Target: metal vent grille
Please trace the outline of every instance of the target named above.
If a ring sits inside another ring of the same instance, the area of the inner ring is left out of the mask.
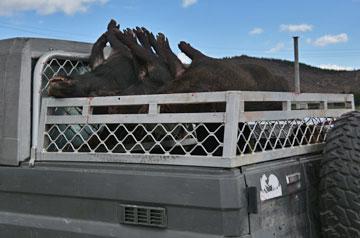
[[[136,225],[148,226],[157,227],[166,227],[167,225],[167,221],[166,210],[163,208],[155,207],[151,207],[131,205],[121,205],[122,209],[121,216],[121,223],[125,224]]]

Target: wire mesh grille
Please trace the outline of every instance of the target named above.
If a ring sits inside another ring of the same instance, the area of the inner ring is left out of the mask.
[[[266,151],[300,146],[313,144],[317,144],[325,142],[326,136],[329,129],[332,125],[334,121],[334,118],[323,118],[313,117],[313,118],[278,120],[261,121],[242,123],[239,124],[238,132],[237,155],[247,154],[257,152],[262,152]]]
[[[205,156],[222,156],[224,141],[224,123],[180,123],[176,124],[168,123],[130,124],[113,124],[53,124],[47,125],[44,134],[45,138],[43,147],[46,152],[100,153],[177,155],[194,156],[198,155]],[[238,128],[237,149],[237,155],[241,155],[307,145],[323,143],[326,138],[327,132],[334,122],[334,118],[307,118],[305,119],[279,120],[273,121],[263,121],[240,123]]]
[[[153,124],[59,124],[47,125],[44,134],[45,138],[43,147],[46,152],[63,152],[86,153],[114,153],[137,154],[183,155],[192,156],[190,155],[222,156],[224,124],[220,123],[199,123],[189,124],[185,123],[173,124],[160,123],[162,124],[153,123]]]
[[[83,74],[90,71],[90,69],[87,61],[78,59],[71,60],[69,59],[64,59],[54,58],[50,60],[44,65],[44,67],[42,73],[42,94],[43,96],[47,96],[47,89],[49,82],[49,81],[52,77],[60,75],[63,76],[70,76],[76,74]]]

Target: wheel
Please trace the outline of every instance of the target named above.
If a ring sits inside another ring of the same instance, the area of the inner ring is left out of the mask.
[[[319,196],[321,228],[323,237],[360,237],[360,112],[351,112],[343,115],[337,120],[329,132],[324,150],[324,158],[322,159],[320,173],[320,196]]]

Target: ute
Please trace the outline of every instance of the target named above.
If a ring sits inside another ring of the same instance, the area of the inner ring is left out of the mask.
[[[70,75],[87,71],[91,44],[45,39],[16,38],[0,41],[0,237],[217,237],[320,237],[320,219],[323,233],[330,237],[344,234],[348,237],[358,237],[356,226],[351,224],[352,204],[346,199],[339,204],[338,199],[354,196],[355,180],[346,182],[349,175],[356,178],[358,171],[355,163],[359,149],[356,135],[360,117],[354,110],[353,96],[348,94],[323,94],[231,91],[225,92],[76,98],[59,99],[48,97],[46,89],[50,78],[56,75]],[[224,111],[206,112],[183,111],[176,113],[168,113],[161,109],[169,105],[201,105],[214,103],[224,105]],[[116,114],[105,113],[100,109],[106,107],[128,108],[134,106],[144,106],[149,109],[140,115],[118,109]],[[272,111],[262,110],[248,111],[247,104],[281,103],[282,110]]]

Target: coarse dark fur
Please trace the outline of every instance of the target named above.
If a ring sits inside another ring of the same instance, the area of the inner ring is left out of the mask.
[[[187,68],[183,65],[170,48],[168,40],[161,32],[157,37],[144,28],[129,29],[122,31],[113,19],[108,25],[108,30],[98,40],[94,45],[90,59],[91,72],[81,75],[76,75],[71,78],[65,77],[56,77],[50,82],[49,95],[57,97],[78,97],[95,96],[152,94],[224,91],[231,90],[254,91],[288,91],[289,87],[283,78],[273,75],[264,67],[257,65],[244,63],[238,57],[230,58],[216,59],[207,56],[195,49],[189,43],[181,42],[179,46],[180,50],[192,59],[192,63]],[[103,49],[109,41],[114,51],[106,61],[103,56]]]
[[[47,95],[57,97],[79,97],[112,95],[115,91],[119,92],[127,88],[131,85],[137,82],[139,73],[139,67],[138,63],[126,45],[124,44],[114,36],[112,31],[108,31],[102,35],[93,46],[90,58],[90,63],[91,71],[81,75],[76,75],[71,77],[57,76],[53,78],[50,82]],[[108,59],[104,60],[103,50],[107,43],[108,41],[113,49]],[[109,26],[117,23],[111,22],[110,21]]]

